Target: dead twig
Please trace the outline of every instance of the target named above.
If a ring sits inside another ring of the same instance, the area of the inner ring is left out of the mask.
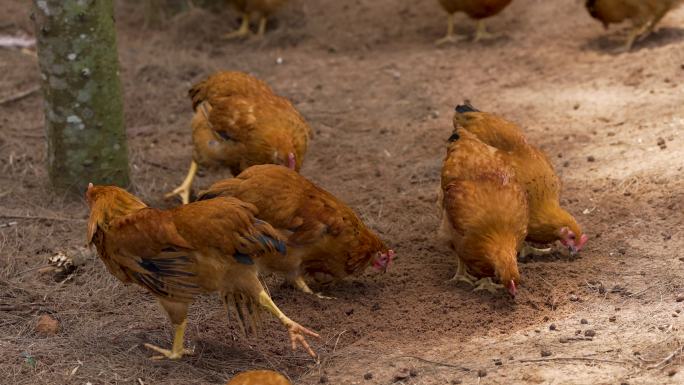
[[[683,353],[684,351],[684,345],[683,345],[676,349],[669,355],[659,362],[646,368],[650,370],[659,368],[669,363],[678,355]]]
[[[469,371],[470,369],[459,365],[442,362],[429,360],[421,357],[409,355],[405,355],[403,356],[399,356],[399,358],[410,358],[415,359],[422,362],[438,366],[449,367],[459,369],[465,371]]]
[[[521,359],[517,362],[534,362],[557,361],[586,361],[606,363],[625,364],[631,363],[627,361],[613,360],[596,358],[586,357],[547,357],[549,358],[526,359]]]
[[[7,219],[15,219],[36,220],[40,220],[63,221],[84,222],[87,220],[79,218],[57,217],[52,216],[30,215],[22,216],[18,215],[0,215],[0,218]]]
[[[39,85],[35,85],[35,86],[29,88],[25,90],[19,92],[13,95],[11,95],[3,99],[0,99],[0,105],[3,105],[11,103],[22,99],[29,96],[34,93],[41,89]]]

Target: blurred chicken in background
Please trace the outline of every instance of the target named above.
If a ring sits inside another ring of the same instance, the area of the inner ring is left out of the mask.
[[[249,24],[251,15],[255,14],[259,14],[259,24],[257,33],[257,37],[261,38],[265,35],[268,17],[284,4],[288,0],[227,0],[241,13],[242,21],[240,26],[238,29],[223,36],[226,39],[241,38],[249,36],[250,34]]]
[[[633,27],[628,36],[622,50],[629,51],[635,42],[644,38],[653,32],[656,26],[667,13],[677,6],[682,4],[684,1],[680,0],[587,0],[585,5],[591,16],[596,19],[602,22],[605,28],[608,28],[609,24],[616,23],[620,23],[626,20],[631,20]]]
[[[292,383],[283,375],[274,371],[266,370],[254,370],[240,373],[231,379],[226,385],[292,385]]]
[[[455,42],[466,39],[466,37],[454,34],[454,14],[457,12],[462,12],[466,14],[471,18],[477,20],[477,28],[474,41],[478,41],[494,36],[487,32],[484,19],[496,15],[512,2],[512,0],[438,0],[443,8],[448,14],[448,25],[446,36],[436,41],[438,45]]]

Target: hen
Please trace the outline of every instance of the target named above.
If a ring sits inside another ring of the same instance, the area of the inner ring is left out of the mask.
[[[456,128],[450,137],[441,175],[441,187],[438,201],[442,212],[441,234],[448,240],[458,256],[458,268],[454,280],[462,280],[477,286],[475,290],[485,289],[491,291],[505,286],[511,296],[515,297],[520,276],[517,264],[517,254],[525,238],[528,218],[528,210],[523,188],[516,182],[513,170],[506,164],[500,151],[483,143],[473,134],[466,130]],[[492,277],[496,278],[501,284],[493,283]]]
[[[587,9],[592,17],[602,22],[606,29],[610,23],[620,23],[626,20],[630,20],[634,27],[629,34],[624,46],[624,50],[630,50],[637,39],[641,39],[647,36],[654,31],[655,27],[668,11],[681,4],[683,0],[587,0],[585,4]]]
[[[268,17],[288,0],[228,0],[240,12],[242,19],[239,29],[225,35],[224,36],[225,39],[240,38],[248,36],[250,34],[249,25],[250,18],[252,14],[259,14],[259,25],[257,35],[259,37],[263,37],[266,31]]]
[[[449,43],[464,39],[454,33],[454,13],[459,12],[466,13],[469,17],[477,20],[477,28],[474,40],[478,41],[492,36],[486,30],[484,19],[493,16],[497,14],[510,4],[512,0],[438,0],[443,8],[448,14],[448,26],[446,36],[435,43],[439,44]]]
[[[288,330],[293,350],[300,343],[310,355],[315,356],[304,335],[319,337],[290,319],[276,307],[258,279],[255,261],[270,255],[284,257],[285,244],[270,225],[253,217],[257,209],[252,205],[230,197],[194,203],[165,211],[149,208],[140,200],[122,189],[112,186],[94,186],[90,184],[85,195],[90,208],[87,235],[88,243],[94,245],[110,273],[124,283],[136,283],[153,294],[167,313],[176,330],[171,351],[148,344],[144,346],[164,355],[155,358],[178,359],[191,352],[183,347],[184,334],[187,323],[187,310],[194,297],[201,293],[218,292],[226,307],[234,310],[239,325],[245,332],[247,320],[251,322],[252,329],[256,331],[257,304],[276,316]]]
[[[166,196],[180,195],[185,205],[189,201],[192,182],[199,166],[211,168],[228,167],[234,176],[251,165],[272,163],[285,165],[298,171],[303,162],[311,131],[309,126],[290,101],[275,94],[266,83],[245,73],[225,71],[214,74],[191,88],[189,93],[195,113],[192,122],[193,158],[190,169],[183,183]]]
[[[558,240],[574,254],[580,251],[588,239],[573,216],[560,206],[561,182],[547,156],[539,149],[529,144],[518,126],[495,115],[479,111],[468,104],[456,106],[456,111],[453,119],[454,127],[461,127],[474,134],[483,142],[502,151],[503,160],[512,167],[519,182],[526,190],[529,209],[527,240],[537,243],[548,244]],[[522,254],[547,252],[551,250],[538,250],[527,246]]]
[[[369,264],[379,270],[385,271],[395,255],[375,233],[368,229],[354,211],[329,193],[288,168],[272,165],[261,165],[248,168],[236,177],[218,182],[199,195],[200,201],[219,196],[231,196],[252,204],[258,208],[258,217],[270,223],[276,228],[287,234],[288,253],[285,259],[267,257],[259,259],[260,269],[285,274],[288,280],[305,293],[313,293],[305,281],[305,275],[321,283],[326,283],[362,272]]]
[[[292,385],[290,381],[284,376],[276,372],[268,370],[256,370],[252,371],[243,372],[237,375],[230,380],[227,385]]]

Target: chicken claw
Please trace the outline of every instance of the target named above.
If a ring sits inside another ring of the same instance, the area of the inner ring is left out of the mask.
[[[297,350],[298,343],[302,345],[302,346],[307,352],[311,357],[316,358],[317,357],[316,353],[312,350],[310,346],[306,340],[305,335],[316,338],[321,338],[318,334],[292,321],[291,324],[287,325],[289,337],[290,337],[291,345],[292,350]]]
[[[473,41],[476,42],[483,40],[493,39],[498,37],[498,35],[496,34],[491,33],[487,31],[485,23],[482,19],[477,22],[477,27],[475,36]]]
[[[525,243],[523,247],[521,249],[519,253],[519,257],[520,259],[524,259],[529,256],[542,256],[550,254],[552,252],[552,248],[549,248],[541,249],[530,246],[529,245]]]
[[[144,346],[149,349],[162,354],[160,355],[152,356],[151,359],[156,360],[161,360],[166,359],[177,360],[181,358],[185,355],[194,355],[194,349],[188,349],[184,348],[179,352],[175,352],[172,350],[164,349],[148,343],[145,343]]]
[[[305,281],[303,277],[299,276],[293,280],[294,285],[301,291],[305,293],[314,295],[320,299],[329,300],[336,299],[336,298],[323,295],[321,293],[317,293],[312,290]]]
[[[194,354],[194,350],[190,349],[185,349],[183,346],[184,335],[187,324],[187,318],[182,323],[176,326],[174,337],[173,346],[171,350],[161,348],[151,344],[147,343],[143,344],[146,348],[150,349],[162,354],[161,356],[153,356],[152,359],[157,360],[166,359],[177,360],[183,357],[183,355],[190,355]]]
[[[268,311],[279,319],[282,324],[287,328],[293,350],[296,350],[298,343],[302,345],[309,355],[316,359],[317,356],[306,340],[305,335],[317,338],[321,338],[318,334],[307,329],[292,320],[283,313],[275,304],[267,293],[262,290],[259,294],[259,303]]]
[[[457,282],[461,281],[467,283],[471,285],[476,285],[477,278],[467,272],[467,268],[460,258],[457,261],[457,270],[453,278],[446,282],[451,282],[455,281]]]
[[[242,21],[240,27],[236,30],[232,32],[223,35],[222,38],[226,40],[231,39],[240,38],[244,38],[250,34],[249,25],[249,14],[246,13],[242,15]]]
[[[504,285],[494,283],[491,277],[485,277],[475,282],[476,287],[472,290],[474,291],[485,290],[493,294],[495,294],[499,289],[504,289]]]
[[[447,44],[451,44],[468,39],[466,36],[458,35],[454,33],[454,15],[450,14],[448,17],[447,33],[444,37],[435,41],[435,45],[439,46]]]

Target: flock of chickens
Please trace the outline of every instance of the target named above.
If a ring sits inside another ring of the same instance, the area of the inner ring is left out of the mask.
[[[305,338],[319,336],[286,316],[271,299],[259,278],[260,274],[277,273],[305,293],[328,298],[310,289],[308,282],[327,283],[363,272],[368,266],[385,272],[396,254],[344,203],[297,172],[303,165],[312,130],[290,101],[278,95],[264,82],[242,72],[216,72],[189,90],[194,115],[192,119],[193,159],[186,179],[167,197],[180,196],[184,204],[168,210],[153,209],[120,187],[89,185],[86,195],[90,210],[87,232],[88,243],[94,245],[109,272],[123,282],[138,284],[151,292],[165,309],[176,330],[171,350],[145,344],[162,358],[177,359],[192,352],[183,346],[189,304],[201,293],[217,292],[243,332],[256,332],[261,310],[272,314],[286,327],[293,350],[301,346],[313,357],[317,356]],[[516,259],[522,254],[550,252],[524,243],[549,244],[558,241],[577,254],[589,239],[575,219],[560,206],[560,181],[545,153],[528,142],[520,127],[500,117],[479,111],[467,102],[457,106],[441,174],[438,203],[441,213],[441,234],[456,253],[457,271],[454,278],[493,292],[502,287],[515,298],[520,277]],[[629,36],[628,45],[651,30],[675,0],[587,0],[591,15],[608,23],[630,18],[638,28]],[[512,0],[439,0],[450,15],[448,35],[439,42],[453,41],[453,12],[462,11],[479,20],[502,10]],[[283,0],[236,0],[244,14],[244,24],[230,37],[247,35],[251,12],[261,11],[260,33],[265,32],[266,18]],[[199,168],[229,168],[235,178],[218,181],[190,202],[192,181]],[[487,35],[481,23],[475,39]]]
[[[670,10],[684,2],[683,0],[585,0],[585,6],[592,17],[602,22],[607,29],[609,24],[620,23],[628,20],[634,25],[621,49],[630,50],[636,41],[645,37],[652,33],[659,22]],[[483,20],[499,13],[510,4],[513,0],[438,0],[443,9],[448,13],[448,23],[446,36],[436,41],[437,44],[452,43],[467,38],[454,34],[454,14],[460,12],[467,14],[471,18],[477,20],[477,27],[474,40],[477,41],[494,36],[487,31]],[[241,14],[242,20],[240,28],[223,36],[227,39],[242,38],[250,36],[249,23],[252,14],[259,14],[258,36],[262,36],[266,33],[267,18],[288,0],[228,0]]]

